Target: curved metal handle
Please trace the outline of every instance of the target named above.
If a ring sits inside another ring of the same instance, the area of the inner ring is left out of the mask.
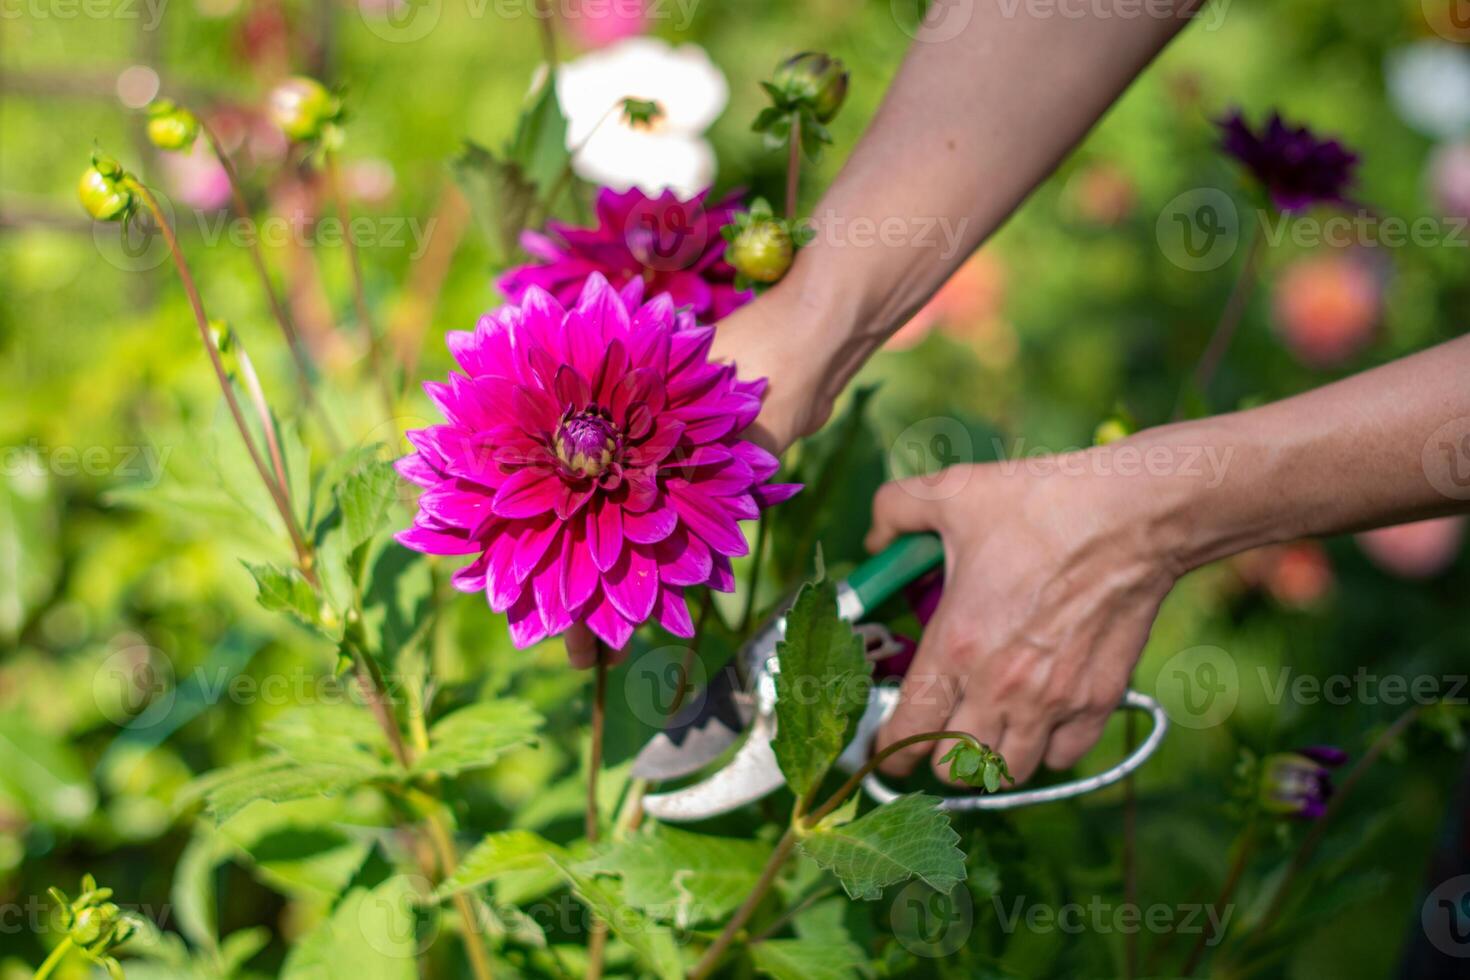
[[[1141,744],[1126,758],[1114,766],[1098,774],[1060,784],[1034,789],[941,798],[940,807],[947,810],[1000,810],[1072,798],[1112,785],[1140,767],[1159,748],[1168,726],[1167,714],[1154,698],[1129,689],[1117,709],[1146,712],[1152,717],[1153,727]],[[895,687],[876,687],[871,690],[869,708],[861,720],[856,735],[839,762],[849,771],[854,771],[866,762],[873,737],[898,704],[899,690]],[[889,802],[901,795],[883,782],[875,771],[863,780],[863,789],[880,804]]]

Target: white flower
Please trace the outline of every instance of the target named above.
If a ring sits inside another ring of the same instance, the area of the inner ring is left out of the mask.
[[[656,38],[635,36],[563,65],[558,71],[557,96],[568,120],[567,145],[576,151],[572,167],[582,178],[620,190],[635,186],[651,196],[669,188],[685,198],[709,186],[715,174],[715,156],[703,134],[725,108],[729,94],[727,81],[702,48],[689,43],[675,48]],[[629,97],[656,102],[663,113],[651,126],[632,127],[621,117],[620,102]]]
[[[1399,115],[1410,125],[1432,137],[1451,138],[1470,132],[1470,53],[1458,45],[1438,40],[1427,40],[1414,43],[1390,53],[1386,61],[1387,88]]]

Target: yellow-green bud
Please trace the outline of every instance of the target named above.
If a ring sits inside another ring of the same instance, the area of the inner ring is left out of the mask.
[[[849,82],[849,73],[841,61],[821,52],[803,52],[783,62],[777,69],[772,82],[790,102],[806,102],[819,122],[825,123],[834,118],[844,102]]]
[[[1112,416],[1101,422],[1094,431],[1093,440],[1095,445],[1107,445],[1130,436],[1134,430],[1133,426],[1124,418],[1117,416]]]
[[[78,184],[78,194],[80,202],[89,215],[99,221],[121,220],[129,215],[136,203],[135,197],[124,183],[125,174],[120,164],[111,157],[94,154],[92,166],[83,173]]]
[[[754,220],[738,233],[728,251],[727,259],[737,272],[755,282],[770,284],[780,280],[791,266],[795,250],[791,235],[781,223],[775,220]]]
[[[306,76],[295,76],[277,85],[269,95],[268,110],[271,120],[291,139],[297,141],[310,141],[320,137],[327,126],[341,114],[341,102],[319,82]]]
[[[183,151],[191,147],[199,133],[199,123],[196,117],[188,110],[167,99],[162,99],[154,102],[149,108],[149,119],[147,125],[147,133],[150,140],[158,148],[169,151]]]

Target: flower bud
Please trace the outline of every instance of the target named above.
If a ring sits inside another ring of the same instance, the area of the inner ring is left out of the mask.
[[[99,221],[120,220],[128,216],[136,205],[134,195],[123,182],[125,175],[121,165],[111,157],[94,154],[92,166],[83,173],[78,184],[78,195],[82,205],[89,215]]]
[[[290,139],[297,141],[311,141],[321,136],[328,124],[337,119],[341,112],[341,102],[318,81],[304,76],[294,76],[276,86],[269,95],[268,112],[271,119]]]
[[[183,151],[191,147],[199,133],[199,123],[196,117],[188,110],[167,99],[160,99],[150,105],[147,132],[150,141],[158,148],[169,151]]]
[[[1121,440],[1133,434],[1135,427],[1130,420],[1121,415],[1113,415],[1103,420],[1096,428],[1093,435],[1093,445],[1103,446]]]
[[[111,902],[87,907],[77,911],[75,921],[69,931],[69,935],[78,946],[85,948],[91,946],[108,937],[117,923],[119,908]]]
[[[783,62],[777,69],[772,82],[790,104],[804,103],[819,122],[825,123],[834,118],[844,102],[848,87],[849,73],[841,61],[819,52],[803,52]]]
[[[1333,792],[1331,772],[1346,761],[1346,754],[1340,749],[1330,746],[1314,746],[1296,751],[1269,755],[1262,761],[1259,791],[1261,808],[1268,813],[1310,821],[1321,817]]]
[[[780,280],[791,266],[794,254],[794,245],[791,235],[779,221],[772,219],[758,219],[745,226],[734,239],[727,252],[727,259],[737,272],[754,282],[770,284]]]

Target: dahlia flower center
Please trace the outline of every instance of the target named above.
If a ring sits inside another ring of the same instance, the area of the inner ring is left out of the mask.
[[[563,417],[555,435],[555,448],[559,461],[573,474],[590,478],[600,476],[612,462],[618,443],[616,430],[604,416],[595,411],[569,413]]]

